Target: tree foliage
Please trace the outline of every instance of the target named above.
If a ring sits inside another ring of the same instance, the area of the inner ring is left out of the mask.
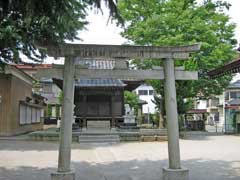
[[[139,98],[136,93],[128,91],[124,91],[124,102],[125,104],[129,104],[131,108],[132,107],[133,107],[135,111],[136,112],[137,112],[138,106]]]
[[[45,56],[44,51],[37,48],[37,45],[43,45],[52,44],[56,45],[65,41],[63,40],[68,40],[73,41],[74,39],[78,39],[77,34],[77,30],[82,30],[87,23],[85,19],[87,14],[86,12],[87,8],[92,7],[100,8],[103,1],[106,3],[110,11],[111,17],[121,20],[121,18],[118,13],[115,0],[40,0],[6,0],[4,1],[0,1],[0,62],[19,62],[19,53],[21,52],[29,58],[36,61],[41,61]]]
[[[178,105],[182,104],[184,98],[191,98],[196,97],[201,99],[209,98],[214,95],[222,92],[223,88],[227,86],[231,77],[230,76],[226,76],[216,79],[210,79],[206,76],[206,72],[217,67],[221,66],[232,59],[235,53],[233,50],[234,45],[238,42],[233,38],[234,34],[235,24],[230,23],[230,19],[224,12],[225,10],[230,8],[230,4],[220,1],[205,0],[202,4],[197,4],[197,0],[145,0],[141,1],[135,0],[120,0],[118,5],[123,18],[126,22],[126,26],[122,35],[126,38],[138,45],[153,45],[157,46],[180,45],[187,45],[197,43],[201,43],[201,50],[198,52],[193,54],[189,61],[176,61],[175,66],[184,66],[186,70],[195,70],[199,72],[199,81],[177,81],[176,85],[178,98]],[[150,68],[154,65],[161,65],[162,62],[155,60],[149,60],[143,61],[139,60],[135,60],[134,63],[137,67],[143,69]],[[162,81],[150,81],[150,82],[158,93],[164,94],[163,89]]]
[[[60,92],[57,98],[59,104],[62,104],[63,102],[63,91],[60,91]]]

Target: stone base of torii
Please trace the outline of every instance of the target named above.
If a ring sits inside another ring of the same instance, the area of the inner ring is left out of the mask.
[[[174,59],[183,60],[188,59],[190,53],[200,49],[200,45],[169,47],[130,46],[104,45],[65,44],[64,44],[57,47],[48,47],[48,55],[56,57],[65,57],[65,61],[64,68],[60,68],[49,70],[42,70],[36,74],[39,77],[56,78],[63,77],[63,92],[64,96],[63,101],[63,110],[60,134],[60,143],[59,150],[58,169],[56,173],[51,174],[52,180],[75,180],[75,174],[71,169],[71,153],[72,131],[73,110],[74,88],[74,78],[115,78],[122,79],[126,78],[133,79],[164,79],[165,85],[165,101],[168,135],[168,144],[169,168],[163,168],[163,180],[189,180],[189,171],[181,166],[180,159],[179,136],[178,117],[177,108],[176,93],[175,80],[197,80],[197,72],[184,71],[184,69],[174,67]],[[74,59],[77,57],[83,59],[94,59],[103,58],[114,59],[118,61],[129,59],[163,59],[163,67],[156,70],[141,70],[139,73],[138,70],[117,69],[109,70],[97,70],[99,71],[82,69],[74,65]]]

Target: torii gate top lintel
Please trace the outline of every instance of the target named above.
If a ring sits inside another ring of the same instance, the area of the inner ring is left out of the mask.
[[[113,59],[119,63],[121,59],[124,60],[134,58],[139,58],[143,59],[145,58],[168,59],[178,59],[187,60],[191,52],[194,52],[200,49],[200,45],[199,44],[184,46],[169,47],[149,46],[138,46],[116,45],[101,45],[79,44],[62,44],[57,48],[52,46],[47,49],[50,56],[61,57],[66,57],[67,62],[71,59],[79,60],[92,59],[101,59],[105,60],[109,59]],[[130,70],[125,67],[119,67],[115,66],[114,69],[90,69],[82,68],[76,65],[75,66],[74,74],[75,78],[104,78],[129,79],[164,79],[164,74],[163,69],[141,70]],[[60,68],[53,67],[50,72],[47,68],[37,72],[36,76],[40,77],[55,78],[63,78],[63,71],[64,65]],[[194,80],[198,79],[198,73],[195,71],[184,71],[184,69],[175,69],[175,74],[176,80]]]
[[[75,56],[73,57],[88,58],[140,58],[138,59],[148,58],[161,59],[165,58],[188,59],[189,57],[189,53],[197,51],[200,49],[200,44],[196,44],[183,46],[163,46],[165,47],[157,46],[144,46],[122,45],[108,45],[86,44],[69,44],[65,43],[58,46],[47,46],[47,53],[49,56],[58,57]]]

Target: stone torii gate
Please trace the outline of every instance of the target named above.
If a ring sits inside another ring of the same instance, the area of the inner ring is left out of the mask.
[[[201,48],[198,44],[189,46],[167,47],[138,46],[106,45],[68,44],[64,44],[57,47],[47,47],[47,55],[55,57],[65,57],[65,62],[64,66],[56,67],[50,70],[42,70],[37,73],[37,77],[59,78],[63,78],[63,90],[64,94],[63,103],[63,110],[60,134],[60,140],[58,166],[57,172],[51,175],[52,180],[75,180],[75,174],[71,169],[71,153],[72,131],[73,108],[74,92],[74,82],[75,78],[102,78],[131,79],[143,80],[150,79],[164,79],[165,83],[165,103],[167,119],[169,167],[167,168],[163,168],[163,180],[188,180],[188,169],[181,168],[180,157],[178,121],[178,117],[176,97],[176,93],[175,80],[197,80],[198,76],[196,71],[186,71],[182,68],[174,67],[174,59],[183,60],[188,59],[191,52],[197,51]],[[163,68],[156,68],[152,70],[130,70],[120,66],[112,70],[102,70],[86,69],[81,66],[75,64],[75,58],[86,59],[114,59],[116,63],[128,59],[163,59]]]

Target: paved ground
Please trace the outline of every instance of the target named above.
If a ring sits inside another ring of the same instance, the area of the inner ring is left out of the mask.
[[[73,168],[75,169],[77,180],[161,180],[162,167],[167,166],[167,142],[142,143],[124,143],[113,145],[85,145],[73,144],[72,158],[73,160]],[[181,145],[182,165],[190,169],[190,180],[240,180],[240,136],[195,136],[181,141]],[[57,169],[57,143],[40,142],[8,141],[0,140],[0,180],[50,180],[49,174]]]

